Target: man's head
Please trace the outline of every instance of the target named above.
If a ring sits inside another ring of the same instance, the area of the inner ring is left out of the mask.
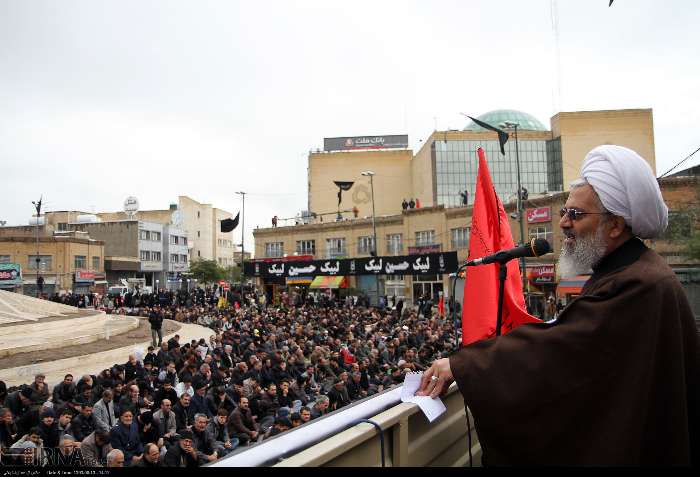
[[[305,407],[301,409],[299,414],[300,414],[301,421],[304,423],[309,422],[311,418],[311,413],[309,409]]]
[[[150,463],[155,463],[159,461],[160,453],[157,445],[153,443],[149,443],[144,446],[144,458]]]
[[[199,413],[195,415],[194,425],[195,429],[199,432],[203,432],[206,428],[207,423],[208,419],[206,415],[201,413]]]
[[[228,419],[228,413],[226,409],[224,408],[219,408],[217,412],[217,414],[216,418],[220,425],[225,425]]]
[[[95,442],[97,446],[103,446],[108,443],[109,443],[110,439],[110,435],[109,431],[99,429],[95,431]]]
[[[67,408],[65,408],[58,417],[58,423],[61,427],[65,429],[68,424],[73,420],[73,413]]]
[[[187,393],[186,392],[182,394],[180,398],[180,402],[181,406],[186,407],[190,406],[191,396]]]
[[[561,212],[560,226],[565,236],[560,259],[561,274],[565,277],[587,272],[594,267],[607,255],[634,236],[642,238],[655,238],[663,233],[668,223],[668,209],[664,202],[656,179],[648,163],[635,152],[620,146],[606,145],[594,148],[585,158],[581,171],[582,178],[573,183],[571,192],[565,206]]]
[[[191,431],[187,430],[183,430],[179,432],[179,444],[184,451],[188,452],[192,449],[193,441],[194,437]]]
[[[118,449],[114,449],[108,453],[106,458],[107,462],[107,467],[124,467],[124,455],[122,451]]]
[[[42,423],[47,426],[51,426],[53,423],[55,419],[55,414],[53,410],[51,409],[47,409],[42,412],[40,416],[41,420]]]
[[[623,217],[615,216],[604,207],[593,187],[584,180],[577,180],[572,185],[572,189],[564,207],[560,212],[561,218],[559,224],[564,236],[560,258],[560,269],[562,277],[568,277],[588,273],[607,255],[632,237],[631,230],[627,227]]]
[[[113,394],[111,390],[104,390],[102,396],[103,401],[107,404],[113,399]]]
[[[93,406],[88,402],[87,402],[82,406],[81,411],[81,415],[86,418],[89,418],[92,414],[93,410]]]
[[[59,448],[62,454],[67,456],[72,454],[73,451],[80,446],[80,442],[76,441],[74,437],[66,433],[61,439],[59,443]]]
[[[161,402],[160,408],[162,412],[167,414],[171,409],[172,405],[171,401],[168,399],[163,399]]]
[[[133,414],[129,409],[125,408],[125,409],[121,410],[120,416],[120,420],[123,425],[127,427],[128,427],[132,424],[133,420]]]
[[[73,380],[73,375],[71,374],[66,374],[63,381],[64,384],[68,385],[72,384]]]
[[[239,407],[243,410],[247,410],[249,406],[249,404],[248,399],[245,397],[241,397],[239,403]]]

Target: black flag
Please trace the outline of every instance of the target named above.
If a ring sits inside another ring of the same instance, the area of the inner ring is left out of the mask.
[[[338,195],[338,206],[340,206],[342,199],[342,191],[347,191],[353,186],[354,182],[333,181],[339,188]]]
[[[501,152],[504,156],[505,154],[504,146],[509,139],[508,133],[487,123],[481,121],[470,116],[468,116],[473,122],[485,129],[487,129],[498,133],[498,137],[500,145]]]
[[[220,228],[222,233],[225,233],[233,231],[237,226],[239,222],[239,220],[240,212],[239,212],[234,219],[225,219],[221,221],[221,226]]]

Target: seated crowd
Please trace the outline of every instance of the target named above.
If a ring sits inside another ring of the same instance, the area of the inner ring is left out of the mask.
[[[50,390],[43,375],[37,375],[31,384],[9,389],[0,380],[0,448],[4,457],[26,465],[54,465],[72,458],[82,459],[82,465],[155,467],[160,466],[198,466],[218,459],[243,446],[247,446],[299,426],[332,411],[401,383],[405,372],[424,370],[434,360],[448,355],[457,345],[453,324],[430,310],[387,310],[347,304],[319,307],[304,301],[286,299],[280,307],[273,307],[251,294],[240,294],[232,307],[212,300],[161,301],[155,295],[128,313],[204,324],[212,330],[210,336],[182,344],[178,335],[149,347],[146,355],[131,354],[125,363],[112,366],[96,375],[67,376]]]

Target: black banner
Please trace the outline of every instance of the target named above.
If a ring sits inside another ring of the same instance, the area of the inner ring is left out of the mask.
[[[280,278],[304,276],[337,276],[360,275],[428,275],[450,273],[454,272],[458,269],[457,251],[445,252],[416,255],[373,257],[301,261],[255,262],[245,262],[244,275],[250,277],[262,277],[264,282],[277,282]]]

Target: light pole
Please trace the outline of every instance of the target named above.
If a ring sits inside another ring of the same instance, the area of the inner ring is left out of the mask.
[[[187,282],[187,291],[189,294],[190,290],[190,280],[188,277]]]
[[[372,249],[371,254],[373,257],[377,257],[377,238],[376,225],[375,202],[373,184],[373,178],[375,174],[374,172],[369,170],[361,173],[362,176],[368,176],[370,179],[371,190],[372,206],[372,217],[373,239]],[[379,280],[378,275],[375,275],[376,293],[377,305],[379,305]]]
[[[524,229],[522,203],[522,191],[519,158],[519,148],[517,131],[520,124],[506,120],[501,126],[505,128],[512,129],[514,130],[516,157],[517,187],[517,202],[516,202],[520,233],[520,242],[521,244],[525,243],[524,233]],[[526,278],[525,257],[520,257],[520,263],[523,293],[526,293]]]
[[[244,272],[245,249],[244,246],[244,238],[245,230],[244,226],[245,212],[245,198],[246,192],[240,191],[234,193],[242,196],[242,206],[241,229],[242,233],[241,248],[242,252],[241,253],[241,286],[242,288],[245,277]],[[234,252],[235,255],[235,249]]]
[[[35,258],[37,278],[36,280],[37,292],[37,298],[40,298],[41,289],[43,288],[43,280],[40,273],[40,266],[39,239],[40,213],[41,211],[42,199],[43,195],[38,202],[32,201],[33,205],[35,206],[37,219],[36,226],[36,258]]]

